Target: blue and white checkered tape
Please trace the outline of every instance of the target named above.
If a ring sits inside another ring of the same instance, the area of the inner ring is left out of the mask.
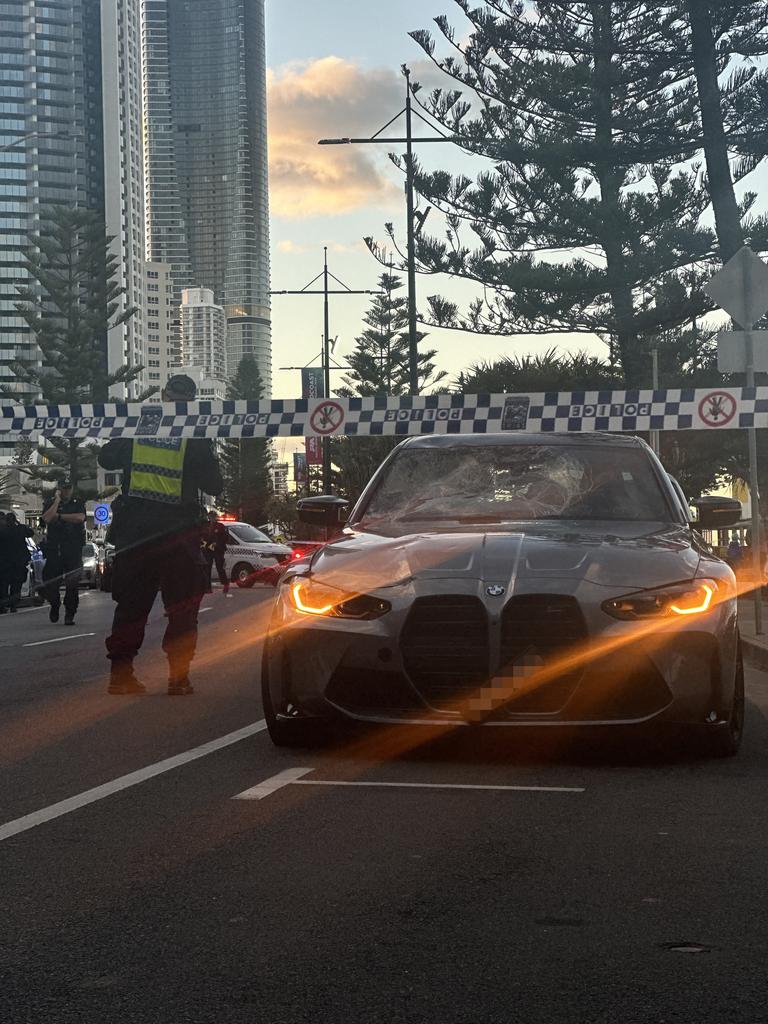
[[[725,388],[509,394],[440,394],[421,396],[237,401],[143,404],[104,403],[92,405],[0,406],[0,432],[69,438],[202,438],[356,436],[439,434],[478,434],[508,431],[545,432],[629,432],[760,427],[768,427],[768,388]]]

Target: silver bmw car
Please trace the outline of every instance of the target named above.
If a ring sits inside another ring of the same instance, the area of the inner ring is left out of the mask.
[[[735,754],[744,728],[744,686],[734,573],[704,542],[699,529],[730,525],[739,519],[742,507],[731,499],[701,498],[695,523],[680,488],[642,439],[616,435],[537,435],[521,434],[424,436],[406,439],[378,469],[337,538],[291,569],[281,579],[264,648],[261,691],[272,741],[280,745],[309,744],[338,720],[480,728],[679,726],[700,733],[713,755]],[[301,519],[328,527],[344,525],[346,506],[340,498],[320,496],[300,502]]]

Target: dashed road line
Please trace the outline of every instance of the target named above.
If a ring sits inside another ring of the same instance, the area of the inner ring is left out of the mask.
[[[33,647],[86,637],[95,636],[95,632],[89,632],[89,633],[69,635],[46,640],[22,644],[21,647]]]
[[[367,781],[310,780],[300,779],[293,784],[302,785],[352,787],[377,787],[402,788],[456,790],[563,793],[585,793],[585,787],[571,787],[523,785],[496,785],[474,784],[430,783]]]
[[[435,790],[564,793],[575,794],[586,792],[584,787],[549,786],[535,785],[503,785],[401,782],[363,780],[351,781],[308,779],[304,778],[312,769],[298,766],[284,771],[231,798],[239,800],[261,800],[289,785],[337,787],[367,787]]]
[[[266,722],[262,720],[187,751],[133,772],[0,826],[0,842],[134,786],[241,741],[266,729]]]
[[[297,767],[285,770],[247,790],[232,798],[239,800],[261,800],[287,785],[294,784],[304,775],[308,774],[313,769]]]

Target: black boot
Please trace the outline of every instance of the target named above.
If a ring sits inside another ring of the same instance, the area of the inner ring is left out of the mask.
[[[108,693],[114,695],[138,695],[146,693],[146,687],[134,676],[132,661],[112,661]]]

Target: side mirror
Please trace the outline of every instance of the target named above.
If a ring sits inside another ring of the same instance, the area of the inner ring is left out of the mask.
[[[742,506],[740,501],[731,498],[715,496],[706,496],[694,500],[692,504],[698,513],[698,520],[695,525],[703,529],[718,529],[732,526],[740,522],[742,515]]]
[[[309,525],[328,528],[338,527],[346,523],[348,516],[348,502],[340,497],[332,495],[320,495],[299,500],[297,507],[298,516],[300,521]]]

